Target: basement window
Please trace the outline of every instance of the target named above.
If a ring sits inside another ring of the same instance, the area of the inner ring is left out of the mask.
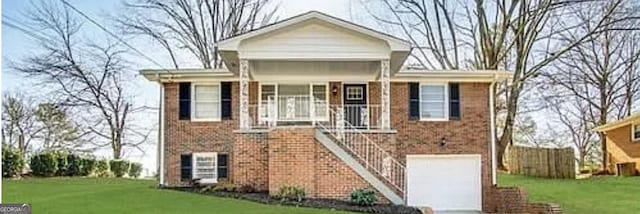
[[[193,169],[193,179],[200,179],[200,183],[217,183],[217,177],[218,179],[217,170],[217,153],[193,153],[192,157],[193,165],[192,163]]]

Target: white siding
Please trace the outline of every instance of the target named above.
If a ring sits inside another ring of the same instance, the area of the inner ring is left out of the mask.
[[[288,81],[293,81],[295,82],[302,81],[306,82],[311,81],[328,81],[332,80],[351,81],[373,81],[378,73],[379,65],[379,61],[361,61],[357,62],[339,61],[283,61],[270,60],[266,61],[252,61],[250,69],[255,80],[264,81],[275,81],[279,82]]]
[[[239,51],[241,57],[248,59],[306,59],[310,60],[325,59],[380,59],[389,58],[390,53],[390,49],[386,41],[378,39],[359,33],[314,20],[310,20],[269,33],[268,34],[245,40],[240,44]]]

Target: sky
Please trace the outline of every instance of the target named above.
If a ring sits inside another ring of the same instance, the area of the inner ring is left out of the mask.
[[[37,53],[39,46],[35,41],[26,34],[3,24],[1,33],[2,37],[2,78],[1,87],[3,93],[15,93],[28,94],[39,100],[46,100],[54,95],[43,86],[39,85],[34,81],[11,70],[11,65],[25,57]],[[351,7],[351,0],[326,0],[318,1],[296,0],[274,0],[274,4],[279,4],[278,19],[283,19],[313,10],[323,12],[347,20],[353,20],[352,15],[349,11]],[[66,0],[71,4],[98,22],[114,31],[112,22],[113,18],[119,16],[123,8],[121,0],[102,0],[98,1],[80,0]],[[135,80],[131,80],[136,89],[137,104],[158,107],[158,87],[156,83],[150,82],[137,74]],[[156,147],[157,143],[155,139],[156,134],[151,135],[155,137],[147,146],[143,147],[144,153],[140,151],[130,151],[125,154],[126,159],[143,163],[146,175],[152,175],[156,168],[156,160],[157,156]],[[2,5],[2,15],[22,23],[26,22],[25,14],[32,7],[32,1],[24,0],[3,0]],[[170,60],[163,50],[146,40],[142,39],[133,39],[128,42],[137,49],[142,50],[145,54],[161,64],[165,68],[171,68]],[[97,41],[116,41],[114,39],[88,21],[83,19],[83,31],[82,36]],[[130,72],[137,73],[140,69],[161,68],[140,56],[131,55],[127,57],[132,64]],[[135,122],[152,126],[157,126],[157,114],[152,114],[152,116]],[[188,56],[182,56],[180,60],[184,62],[189,66],[197,67],[197,63]],[[95,153],[100,157],[110,157],[110,150],[106,149]]]

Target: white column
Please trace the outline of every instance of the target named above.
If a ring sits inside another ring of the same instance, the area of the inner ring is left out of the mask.
[[[381,68],[381,73],[380,77],[381,85],[381,127],[384,131],[390,129],[390,68],[388,59],[383,59],[380,64]]]
[[[239,88],[240,88],[239,94],[240,98],[240,108],[239,115],[240,123],[239,128],[242,130],[248,130],[250,127],[249,103],[249,63],[247,59],[239,59],[239,80],[240,84]]]

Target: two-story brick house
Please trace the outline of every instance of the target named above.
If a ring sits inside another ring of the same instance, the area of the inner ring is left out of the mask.
[[[161,85],[160,162],[160,186],[182,186],[195,177],[206,183],[230,182],[239,185],[250,185],[259,190],[274,192],[284,185],[304,186],[308,197],[346,199],[355,188],[374,188],[383,200],[391,203],[430,207],[436,210],[480,211],[492,209],[492,195],[496,181],[495,144],[492,116],[492,85],[509,77],[510,73],[502,71],[435,71],[402,69],[411,51],[410,42],[317,12],[309,12],[241,35],[220,41],[217,45],[226,68],[211,70],[144,70],[140,73]]]

